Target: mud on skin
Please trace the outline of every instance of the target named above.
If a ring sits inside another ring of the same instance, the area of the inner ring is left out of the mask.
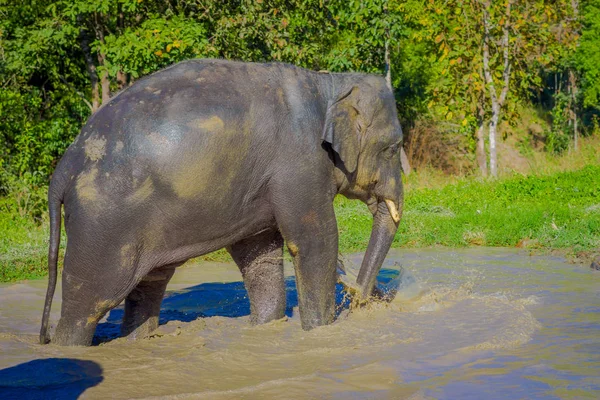
[[[64,155],[53,176],[49,191],[51,230],[49,266],[50,281],[40,337],[42,343],[48,342],[47,323],[56,275],[56,264],[62,204],[64,208],[67,248],[64,262],[62,311],[52,343],[67,345],[90,345],[97,323],[109,310],[125,300],[127,305],[123,334],[148,334],[156,325],[157,309],[173,269],[187,260],[226,247],[237,262],[249,292],[252,306],[251,323],[262,323],[282,317],[285,304],[280,256],[285,242],[294,258],[302,329],[306,330],[333,322],[338,238],[332,201],[337,193],[369,203],[374,213],[373,232],[358,280],[364,296],[368,296],[396,231],[403,205],[399,150],[402,135],[392,94],[382,76],[318,73],[284,64],[241,63],[218,60],[189,60],[137,81],[94,114]]]

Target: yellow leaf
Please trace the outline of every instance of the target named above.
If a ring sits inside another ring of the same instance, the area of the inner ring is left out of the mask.
[[[438,34],[440,35],[436,36],[435,41],[436,44],[440,42],[443,38],[443,35],[442,34]]]
[[[452,59],[454,60],[450,60],[449,64],[452,66],[453,65],[456,63],[456,60]]]
[[[171,45],[173,44],[168,44],[166,47],[166,51],[169,52],[170,52],[173,46]]]
[[[467,118],[464,118],[462,122],[462,126],[466,126],[468,123],[468,122]]]
[[[446,115],[446,119],[448,120],[452,119],[453,115],[453,113],[452,112],[448,112]]]
[[[154,54],[160,57],[163,54],[161,50],[157,50],[159,51],[154,52]]]
[[[173,46],[173,47],[178,48],[180,48],[181,44],[181,42],[179,41],[174,41]]]
[[[428,108],[432,108],[433,107],[435,103],[434,104],[434,100],[431,100],[428,104]]]

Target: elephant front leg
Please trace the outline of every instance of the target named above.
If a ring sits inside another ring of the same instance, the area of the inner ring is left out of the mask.
[[[310,207],[300,207],[294,212],[279,212],[278,217],[278,223],[281,229],[294,262],[300,314],[302,327],[305,330],[332,323],[335,315],[335,286],[337,278],[338,232],[332,202],[324,202],[319,205],[314,205]]]
[[[300,238],[288,240],[288,249],[294,260],[301,323],[303,330],[309,330],[319,326],[330,324],[334,321],[335,309],[335,294],[337,254],[337,231],[334,238],[332,233],[330,237],[317,236],[312,239]]]
[[[121,330],[122,336],[127,336],[131,339],[143,338],[149,335],[153,331],[158,328],[160,308],[167,285],[174,273],[175,267],[182,264],[178,264],[153,270],[147,275],[142,280],[129,294],[126,298],[125,303],[125,311]]]
[[[261,233],[238,242],[227,248],[229,252],[241,271],[250,301],[251,310],[250,323],[254,325],[261,324],[284,317],[286,302],[285,284],[283,270],[283,238],[278,231],[273,230]]]

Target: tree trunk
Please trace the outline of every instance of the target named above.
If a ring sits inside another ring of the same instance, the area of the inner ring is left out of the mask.
[[[108,77],[108,73],[105,71],[102,75],[101,79],[102,99],[102,104],[106,104],[110,99],[111,96],[110,91],[110,81]]]
[[[576,110],[576,105],[574,105],[574,110],[573,115],[574,115],[573,119],[574,125],[574,149],[577,150],[578,150],[578,124]]]
[[[126,87],[127,83],[127,75],[121,70],[120,69],[117,73],[117,82],[119,90],[121,90]]]
[[[79,39],[81,48],[85,59],[87,72],[90,78],[92,99],[92,114],[98,109],[100,104],[99,101],[98,78],[96,67],[91,52],[87,30],[83,27],[84,25],[82,17],[78,15],[77,20],[81,27],[80,32]]]
[[[108,71],[104,70],[101,77],[102,100],[102,104],[107,104],[111,97],[110,90],[110,81],[108,75]],[[98,62],[100,66],[104,66],[105,58],[105,54],[101,53],[98,53]]]
[[[497,154],[496,141],[496,134],[498,122],[499,118],[500,110],[498,106],[492,108],[492,116],[490,120],[489,127],[489,142],[490,164],[490,173],[494,178],[498,176]]]
[[[105,72],[102,77],[101,81],[102,93],[102,104],[103,104],[107,103],[110,99],[111,95],[110,94],[110,82],[108,78],[107,73]]]
[[[573,130],[574,150],[578,150],[578,132],[577,109],[577,86],[576,77],[572,69],[569,69],[569,75],[570,107],[570,117],[572,121],[573,125]]]
[[[484,112],[482,107],[479,107],[478,118],[478,127],[476,135],[477,144],[476,151],[476,156],[479,168],[481,173],[484,177],[488,175],[487,162],[487,158],[485,148],[485,144],[484,133],[485,127]]]
[[[501,43],[501,47],[503,58],[503,70],[502,74],[503,84],[499,97],[497,92],[489,64],[490,58],[489,46],[490,38],[490,1],[485,1],[483,9],[483,20],[484,34],[482,50],[483,56],[483,65],[484,75],[491,101],[492,115],[489,125],[490,172],[493,177],[497,177],[498,171],[497,160],[496,135],[501,109],[506,99],[508,93],[511,67],[509,55],[510,13],[512,2],[513,1],[509,0],[506,5],[504,19],[504,23],[502,29],[503,35]]]
[[[578,94],[577,77],[572,69],[569,69],[569,78],[571,85],[571,94],[572,108],[574,144],[574,149],[578,151],[578,131],[577,108],[577,96]],[[579,7],[580,3],[579,0],[571,0],[571,4],[577,28],[574,32],[578,35],[581,35],[580,27],[581,28],[579,17]]]
[[[119,35],[123,35],[125,25],[125,21],[124,14],[122,8],[122,4],[119,2],[117,6],[118,8],[117,30]],[[127,84],[127,75],[120,68],[117,74],[116,79],[117,81],[118,89],[121,90],[125,88]]]
[[[108,71],[104,70],[101,77],[102,99],[102,104],[106,104],[110,99],[110,82],[108,74]],[[104,20],[103,14],[100,14],[98,20],[98,14],[95,14],[96,29],[96,33],[99,40],[102,45],[104,44],[104,29],[100,21]],[[101,50],[98,54],[98,62],[100,66],[104,66],[106,58],[106,56]]]

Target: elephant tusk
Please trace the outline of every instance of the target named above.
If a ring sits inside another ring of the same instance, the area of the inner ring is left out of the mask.
[[[395,204],[393,200],[386,199],[385,202],[392,218],[395,223],[398,224],[400,220],[400,216],[397,209]]]

